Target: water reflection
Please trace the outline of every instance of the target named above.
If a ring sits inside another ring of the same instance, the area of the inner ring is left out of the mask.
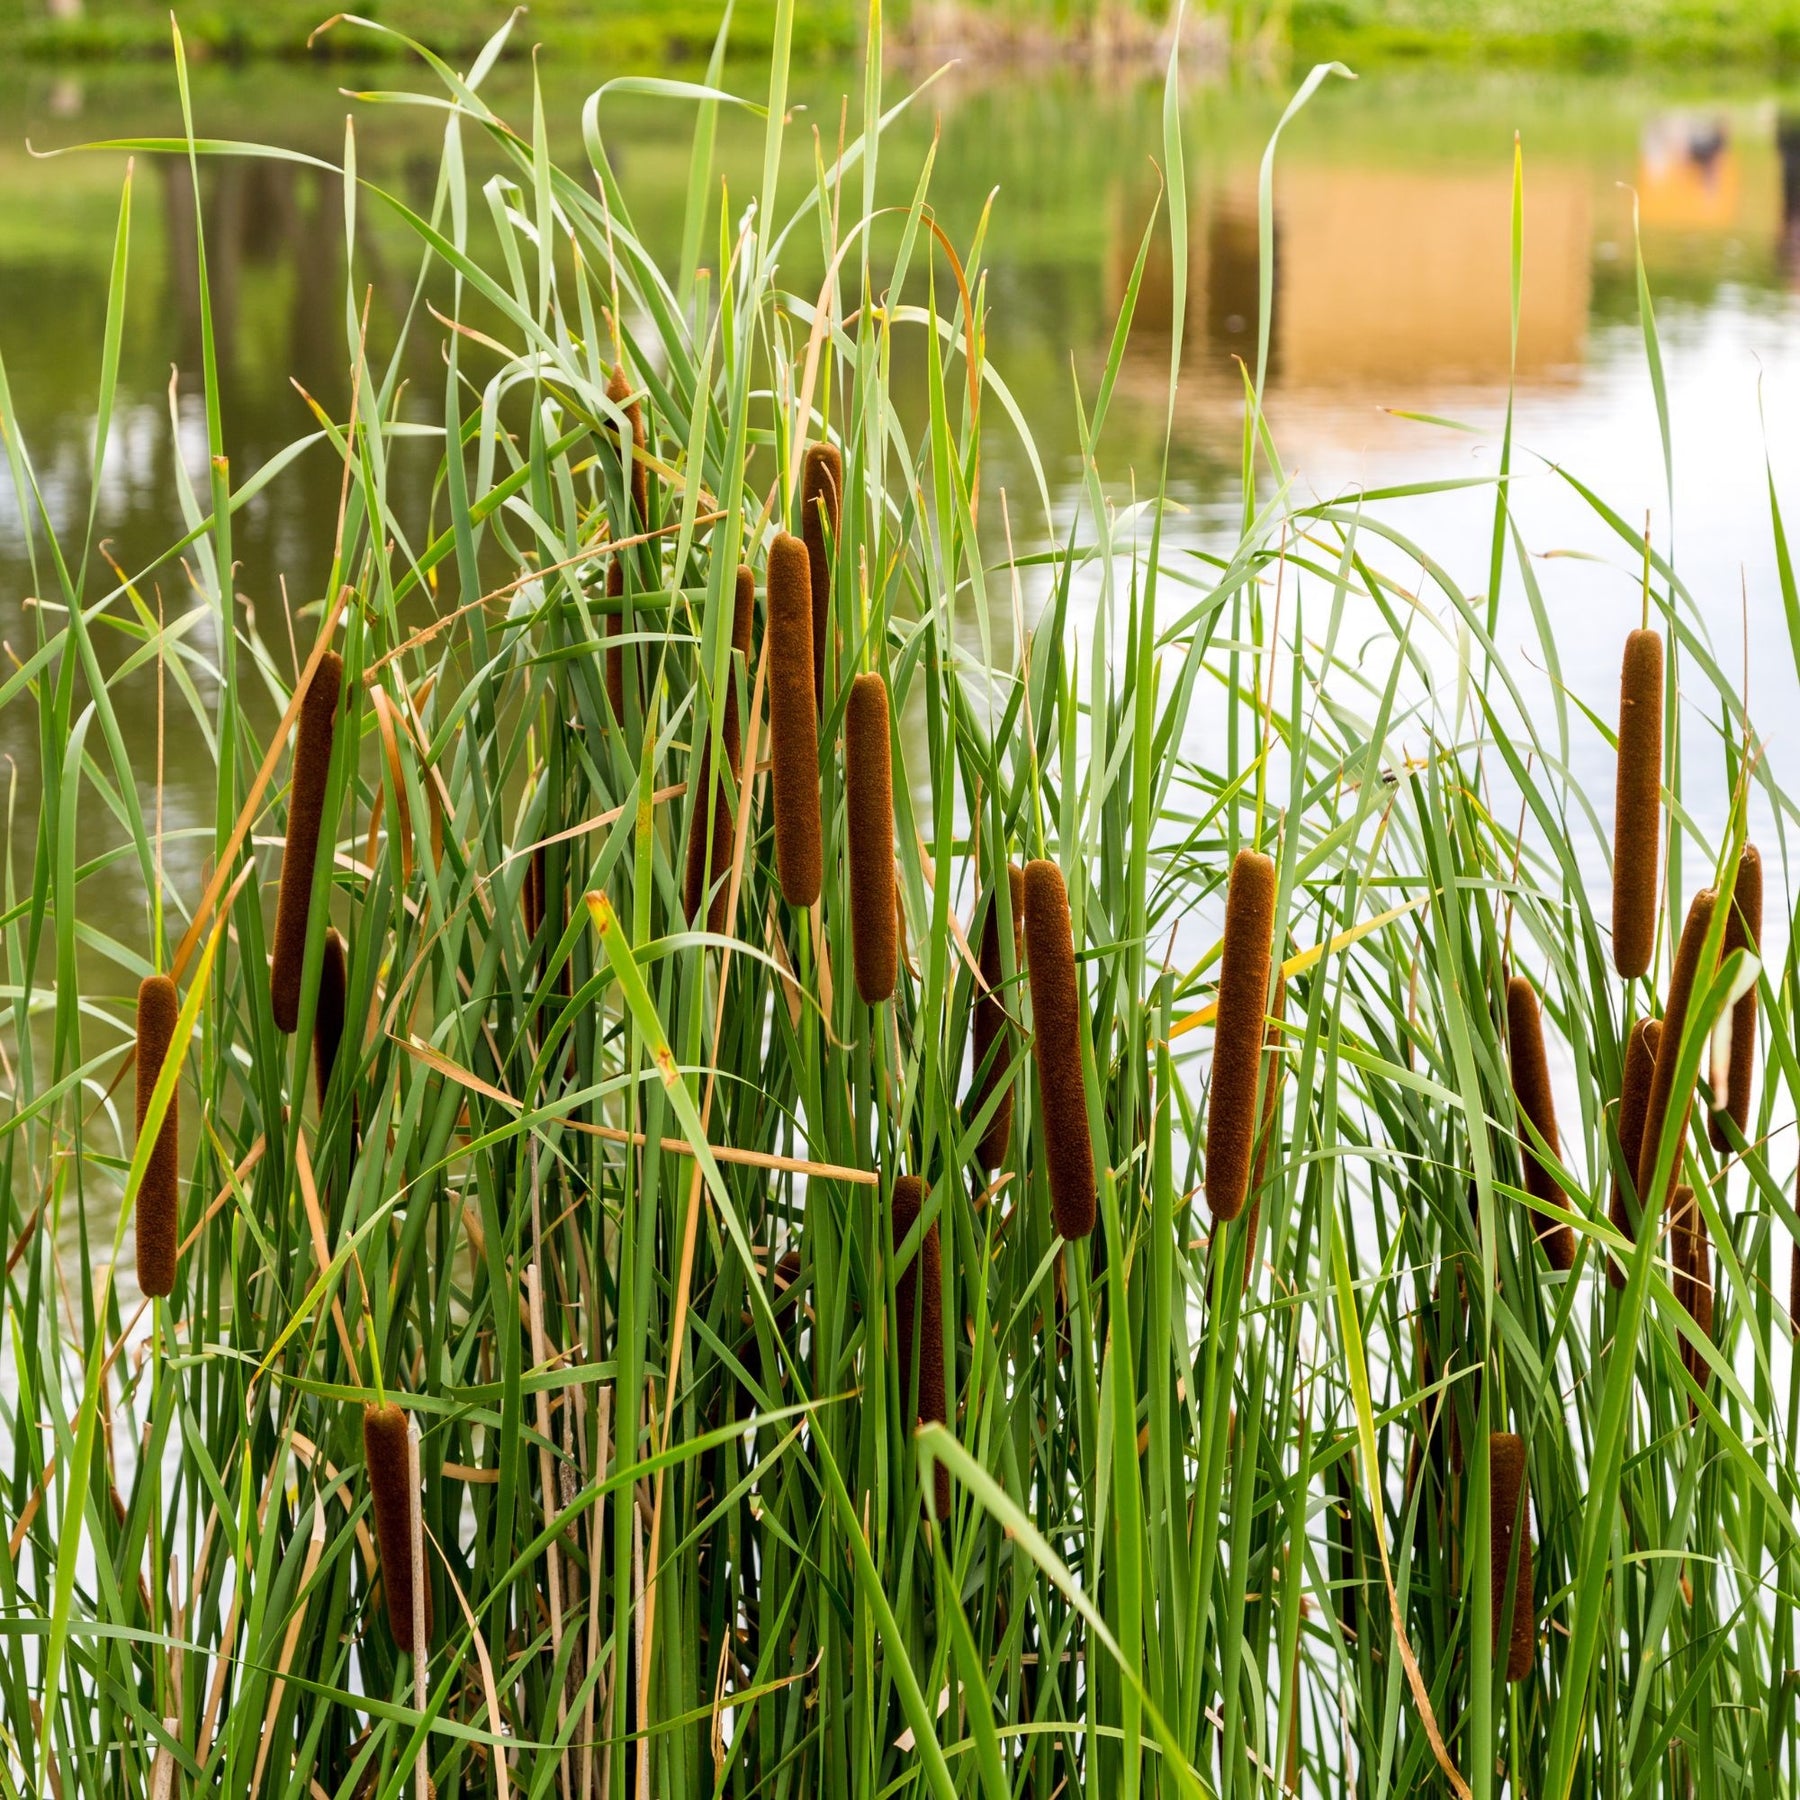
[[[1665,505],[1636,329],[1631,192],[1669,349],[1688,573],[1700,589],[1736,599],[1741,568],[1753,592],[1768,566],[1755,395],[1760,378],[1780,469],[1798,404],[1774,404],[1800,381],[1788,292],[1800,281],[1800,118],[1749,92],[1704,107],[1618,82],[1552,78],[1488,82],[1463,73],[1374,79],[1326,89],[1284,136],[1274,193],[1275,274],[1267,404],[1284,456],[1313,488],[1491,470],[1487,445],[1405,424],[1379,408],[1449,413],[1495,427],[1516,367],[1522,437],[1582,464],[1633,517]],[[344,192],[333,174],[293,163],[204,160],[198,208],[185,160],[139,160],[131,300],[99,527],[121,564],[136,568],[180,532],[176,471],[205,485],[197,244],[204,228],[226,438],[236,482],[313,425],[298,386],[340,416],[348,393]],[[1055,73],[1027,83],[945,85],[895,126],[884,157],[889,200],[904,201],[935,130],[943,131],[932,191],[943,227],[965,246],[991,197],[989,350],[1030,418],[1053,487],[1070,493],[1080,466],[1069,375],[1091,393],[1160,183],[1161,129],[1155,87]],[[0,336],[18,412],[52,512],[66,532],[83,520],[119,159],[31,162],[19,145],[173,129],[177,115],[167,70],[0,74]],[[1258,302],[1257,162],[1284,97],[1276,91],[1197,88],[1189,101],[1187,321],[1172,478],[1198,533],[1234,512],[1244,363],[1254,364]],[[316,450],[234,521],[235,590],[285,656],[283,607],[317,600],[330,556],[340,471]],[[197,71],[200,128],[341,157],[345,101],[311,70]],[[1107,440],[1110,473],[1158,463],[1174,289],[1167,232],[1155,236]],[[622,100],[605,113],[610,144],[652,250],[674,256],[687,171],[687,111]],[[359,166],[420,210],[430,208],[442,121],[417,109],[358,109]],[[376,202],[357,207],[353,286],[371,292],[376,356],[410,298],[416,253]],[[0,504],[0,638],[23,650],[37,629],[22,603],[36,586],[15,512]],[[169,805],[210,818],[195,725],[172,705]],[[1515,359],[1510,306],[1513,132],[1526,146],[1525,280]],[[761,124],[726,112],[720,119],[720,164],[744,192],[760,162]],[[1014,527],[1029,532],[1030,473],[999,425],[986,476],[1012,489]],[[581,84],[547,70],[546,106],[561,155],[577,157]],[[0,716],[0,745],[35,791],[38,747],[29,707]],[[811,69],[800,77],[810,118],[833,120],[854,77]],[[155,683],[144,678],[116,696],[133,743],[154,739]],[[396,466],[402,516],[425,518],[430,457],[416,453]],[[414,343],[413,391],[438,393],[440,335],[427,324]],[[493,91],[503,111],[529,108],[521,72],[501,71]],[[817,282],[817,245],[797,241],[789,286]],[[1464,578],[1480,586],[1485,528],[1453,528],[1475,548]],[[169,605],[186,607],[180,569],[159,575]],[[793,181],[808,179],[797,134]]]

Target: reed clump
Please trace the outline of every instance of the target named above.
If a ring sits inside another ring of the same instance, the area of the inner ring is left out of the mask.
[[[1635,1208],[1635,1187],[1662,1024],[1658,1018],[1637,1021],[1628,1035],[1617,1120],[1619,1148],[1625,1168],[1631,1172],[1634,1200],[1628,1204],[1624,1180],[1615,1171],[1609,1213],[1612,1224],[1627,1240],[1636,1241]],[[1626,1284],[1623,1268],[1616,1259],[1608,1259],[1609,1284],[1621,1291]]]
[[[947,1424],[949,1415],[943,1338],[941,1249],[938,1221],[933,1220],[924,1233],[916,1254],[896,1275],[895,1290],[899,1353],[898,1372],[903,1406],[916,1394],[912,1417],[920,1424]],[[920,1176],[902,1176],[895,1181],[891,1205],[893,1244],[896,1253],[918,1222],[929,1191]],[[932,1468],[934,1513],[945,1522],[952,1516],[949,1470],[934,1458]]]
[[[1007,1074],[1012,1048],[1010,1016],[1001,992],[1005,977],[1002,954],[1000,906],[997,887],[989,894],[978,954],[980,984],[973,1001],[971,1027],[974,1080],[963,1116],[972,1124],[1000,1088],[991,1116],[977,1146],[978,1159],[990,1174],[1005,1162],[1011,1137],[1014,1106],[1013,1085]],[[1007,872],[1015,971],[1024,967],[1024,937],[1025,886],[1023,870],[1009,862]]]
[[[1490,1504],[1491,1598],[1495,1653],[1499,1652],[1500,1636],[1510,1593],[1511,1619],[1505,1662],[1505,1678],[1512,1683],[1528,1676],[1535,1660],[1536,1628],[1526,1451],[1522,1438],[1509,1432],[1491,1434],[1489,1456]]]
[[[1246,848],[1235,857],[1228,886],[1206,1138],[1205,1193],[1214,1219],[1224,1224],[1240,1217],[1249,1191],[1258,1121],[1257,1105],[1258,1079],[1264,1051],[1276,897],[1276,870],[1271,858]]]
[[[1716,1099],[1724,1101],[1710,1117],[1709,1132],[1714,1149],[1725,1154],[1731,1146],[1723,1125],[1728,1116],[1740,1139],[1747,1137],[1754,1089],[1757,1040],[1758,988],[1752,984],[1732,1006],[1723,1065],[1715,1058],[1710,1077]],[[1741,950],[1757,956],[1762,934],[1763,876],[1761,856],[1754,844],[1746,844],[1739,858],[1721,949],[1722,960]]]
[[[846,805],[853,959],[856,984],[864,1003],[874,1006],[892,998],[898,973],[898,926],[893,845],[894,823],[887,686],[880,673],[858,674],[852,685],[845,714]]]
[[[271,969],[271,1003],[277,1029],[290,1035],[298,1029],[304,958],[316,861],[321,833],[343,671],[342,657],[328,650],[321,658],[307,686],[297,721],[287,827],[281,870]]]
[[[1654,948],[1660,860],[1664,682],[1664,647],[1659,632],[1640,628],[1627,636],[1621,667],[1614,838],[1613,942],[1615,967],[1622,976],[1634,978],[1648,973]]]
[[[1560,1147],[1537,992],[1528,979],[1514,975],[1507,984],[1508,1029],[1515,1099],[1522,1119],[1543,1139],[1548,1157],[1560,1157]],[[1525,1190],[1539,1203],[1566,1211],[1568,1203],[1550,1161],[1534,1147],[1529,1131],[1521,1129],[1519,1136]],[[1573,1266],[1576,1250],[1575,1234],[1568,1223],[1534,1212],[1533,1227],[1552,1267],[1564,1273]]]
[[[414,1615],[413,1510],[417,1502],[410,1476],[409,1425],[405,1410],[390,1402],[365,1404],[363,1419],[364,1451],[379,1554],[379,1570],[391,1635],[402,1653],[414,1652]],[[433,1614],[429,1582],[423,1595],[426,1647],[433,1636]]]
[[[1081,1240],[1093,1232],[1097,1194],[1082,1053],[1082,1026],[1070,911],[1063,875],[1055,863],[1040,858],[1029,862],[1024,872],[1026,958],[1033,1011],[1034,1057],[1038,1078],[1040,1119],[1054,1224],[1063,1239]]]
[[[813,681],[812,612],[807,554],[804,542],[786,533],[778,533],[769,549],[767,587],[767,637],[771,778],[777,865],[783,896],[790,905],[805,908],[819,900],[823,877],[818,750],[818,713]]]
[[[179,1243],[179,1144],[178,1097],[172,1094],[140,1182],[134,1213],[137,1282],[140,1292],[149,1297],[167,1297],[173,1292]],[[144,1130],[156,1084],[165,1066],[178,1020],[181,1002],[175,984],[166,974],[148,976],[140,985],[137,1006],[136,1073],[136,1113],[139,1136]]]

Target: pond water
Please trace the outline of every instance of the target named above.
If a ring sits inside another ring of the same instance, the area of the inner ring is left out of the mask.
[[[1800,472],[1800,110],[1756,86],[1674,90],[1614,76],[1485,75],[1461,67],[1329,82],[1283,138],[1275,190],[1276,281],[1267,412],[1300,493],[1492,475],[1509,381],[1509,216],[1515,132],[1525,155],[1525,282],[1517,351],[1518,441],[1578,473],[1667,548],[1672,517],[1635,293],[1633,203],[1666,357],[1674,449],[1673,544],[1725,663],[1741,666],[1775,757],[1796,694],[1795,663],[1776,584],[1764,456],[1785,488]],[[933,199],[951,239],[967,247],[989,196],[990,354],[1031,420],[1057,507],[1073,504],[1080,469],[1072,384],[1091,397],[1160,174],[1160,82],[1039,72],[986,81],[951,72],[893,128],[885,164],[898,203],[938,133]],[[18,419],[54,514],[80,543],[108,269],[123,156],[37,157],[45,147],[179,129],[172,70],[0,72],[0,338]],[[201,204],[215,302],[226,439],[237,480],[311,426],[301,389],[341,408],[345,388],[344,201],[337,179],[294,163],[207,162]],[[1257,165],[1287,88],[1197,84],[1186,97],[1191,256],[1171,480],[1192,542],[1229,534],[1237,517],[1243,358],[1254,360],[1257,302]],[[139,157],[119,400],[96,536],[133,567],[178,535],[177,461],[204,477],[195,208],[183,163]],[[346,100],[340,70],[200,68],[193,87],[198,130],[340,156],[351,111],[362,173],[425,210],[435,174],[441,114]],[[1635,558],[1536,456],[1521,453],[1516,505],[1577,694],[1605,713],[1616,691],[1617,643],[1639,608]],[[328,566],[339,470],[315,454],[237,522],[238,591],[265,619],[315,596]],[[1156,479],[1170,346],[1171,269],[1165,247],[1153,256],[1102,457],[1111,478]],[[621,179],[654,246],[675,254],[687,168],[686,107],[624,98],[607,102]],[[1389,507],[1472,590],[1484,585],[1493,496],[1484,487]],[[857,115],[856,76],[803,70],[789,160],[798,183],[811,169],[813,130],[835,143],[843,95]],[[402,244],[365,204],[356,231],[357,280],[374,288],[376,319],[404,302],[413,269]],[[0,639],[24,654],[33,582],[13,507],[0,503]],[[211,822],[211,769],[170,748],[166,824]],[[1016,445],[999,430],[984,470],[1029,532],[1034,482]],[[576,159],[585,79],[546,70],[546,107],[560,155]],[[761,124],[727,115],[719,155],[738,203],[755,187]],[[28,819],[40,755],[30,706],[0,718]],[[127,732],[155,744],[155,684],[140,679],[119,700]],[[513,66],[489,84],[501,112],[529,118],[527,77]],[[140,941],[143,898],[125,895],[101,928]],[[1576,768],[1602,792],[1610,774],[1597,734],[1587,733]],[[419,333],[420,387],[436,392],[437,340]],[[1501,639],[1522,646],[1529,627],[1507,610]],[[423,516],[424,464],[402,477]],[[1462,432],[1396,414],[1436,414],[1477,428]]]

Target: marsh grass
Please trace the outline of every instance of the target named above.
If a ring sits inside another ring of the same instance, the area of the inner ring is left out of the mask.
[[[154,565],[102,576],[99,513],[57,537],[1,378],[0,417],[40,599],[0,695],[35,721],[45,791],[4,872],[4,1382],[0,1387],[0,1788],[10,1795],[255,1794],[812,1795],[1737,1794],[1793,1793],[1797,1410],[1775,1277],[1795,1236],[1786,796],[1676,567],[1585,487],[1670,647],[1657,975],[1621,984],[1590,880],[1605,802],[1571,774],[1577,733],[1611,744],[1604,701],[1557,687],[1553,610],[1496,480],[1488,592],[1470,593],[1391,520],[1391,492],[1303,503],[1261,414],[1264,355],[1246,382],[1241,530],[1222,546],[1181,537],[1157,468],[1111,466],[1106,427],[1146,268],[1160,239],[1188,266],[1178,69],[1164,95],[1166,204],[1139,246],[1106,366],[1075,389],[1084,462],[1073,492],[1053,494],[984,335],[984,243],[940,234],[925,160],[901,209],[875,206],[887,94],[877,28],[840,148],[815,141],[811,187],[781,211],[793,0],[779,0],[759,180],[723,186],[713,160],[722,80],[610,83],[585,108],[586,166],[556,166],[542,117],[502,122],[466,74],[414,48],[444,122],[443,158],[424,213],[346,173],[345,207],[381,209],[417,243],[408,332],[442,358],[439,392],[370,357],[361,290],[345,295],[352,401],[259,471],[234,468],[205,330],[206,480],[179,492],[188,530]],[[1256,1225],[1213,1227],[1201,1186],[1224,883],[1241,851],[1271,858],[1279,1036],[1246,1035]],[[857,994],[841,743],[853,677],[880,675],[891,706],[899,973],[891,1002]],[[292,572],[292,650],[233,600],[233,517],[306,456],[342,469],[332,566]],[[328,653],[344,660],[289,1038],[271,1007],[269,892],[296,816],[294,727]],[[651,262],[609,152],[612,98],[631,89],[696,121],[680,263]],[[157,678],[213,756],[205,872],[169,880],[153,747],[122,741],[113,694]],[[1686,1121],[1716,1026],[1755,979],[1767,1071],[1724,1157]],[[165,1119],[184,1144],[174,1293],[144,1302],[117,1272]],[[1555,1136],[1520,1128],[1507,1047],[1507,979],[1528,968],[1567,1085]],[[1633,1198],[1690,1188],[1711,1255],[1709,1331],[1682,1304],[1658,1206],[1633,1241],[1608,1220],[1613,1180]],[[1724,947],[1728,909],[1689,905],[1739,863],[1753,806],[1771,823],[1765,965]],[[816,695],[803,470],[823,439],[839,446],[823,692]],[[1637,1166],[1620,1154],[1615,1112],[1632,1021],[1664,1017]],[[157,973],[182,1000],[132,1133],[132,993]],[[128,176],[111,272],[94,441],[104,457],[132,267]],[[694,809],[731,827],[719,930],[687,914]],[[310,1088],[335,927],[343,936],[342,1034],[320,1097]],[[390,505],[395,459],[424,445],[441,458],[428,517]],[[128,942],[83,919],[89,894],[140,883],[144,930]],[[1528,1490],[1532,1593],[1507,1599],[1513,1523],[1494,1508]],[[1005,437],[1031,481],[1008,495],[983,482],[983,446]],[[1274,143],[1264,166],[1261,344],[1270,334]],[[189,135],[100,148],[185,160],[230,153]],[[915,1434],[911,1333],[946,1416]],[[1731,798],[1716,842],[1684,798],[1711,781]],[[1538,1247],[1547,1206],[1576,1242],[1566,1275]],[[1529,657],[1502,650],[1502,599],[1537,633]],[[738,630],[738,566],[754,571],[761,631]],[[813,292],[782,285],[790,251],[830,272]],[[1639,278],[1648,372],[1662,395],[1654,310]],[[1180,370],[1186,290],[1174,284],[1170,370]],[[920,391],[890,376],[905,340]]]

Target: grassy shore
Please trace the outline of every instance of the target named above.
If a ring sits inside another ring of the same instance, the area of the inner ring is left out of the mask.
[[[1800,61],[1800,0],[1743,0],[1712,6],[1697,0],[1505,0],[1491,6],[1474,0],[1216,0],[1187,10],[1220,16],[1221,28],[1263,52],[1289,50],[1299,61],[1339,58],[1365,66],[1378,61],[1432,57],[1573,64]],[[557,56],[612,69],[705,59],[724,10],[717,0],[618,0],[536,0],[516,37],[515,55],[535,43]],[[971,0],[962,8],[921,9],[902,0],[887,10],[889,32],[955,51],[975,42],[1017,51],[1087,40],[1099,20],[1159,26],[1169,11],[1166,0]],[[73,58],[164,56],[169,52],[168,7],[160,0],[87,0],[80,19],[51,20],[41,0],[0,0],[0,30],[8,44],[30,55]],[[192,53],[245,57],[299,57],[329,10],[324,0],[201,0],[176,7]],[[388,0],[374,11],[383,23],[453,54],[473,50],[495,27],[505,10],[489,0]],[[794,26],[793,53],[801,59],[845,59],[857,51],[864,9],[850,0],[808,0]],[[764,57],[774,40],[776,0],[740,0],[733,13],[732,54],[745,60]],[[329,54],[348,34],[319,38],[312,53]]]

